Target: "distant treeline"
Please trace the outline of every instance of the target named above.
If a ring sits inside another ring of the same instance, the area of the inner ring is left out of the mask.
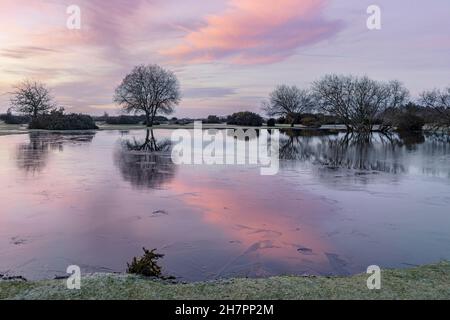
[[[10,112],[9,112],[5,114],[0,114],[0,120],[5,122],[7,124],[28,124],[32,118],[27,115],[15,115]]]
[[[209,124],[219,124],[224,123],[231,125],[254,126],[261,126],[265,123],[269,126],[274,126],[277,124],[291,124],[291,123],[314,127],[319,127],[325,124],[336,124],[340,121],[335,117],[331,116],[327,116],[323,114],[301,113],[295,115],[294,121],[288,118],[284,117],[264,119],[258,114],[248,111],[241,111],[228,116],[222,116],[210,115],[202,122]]]
[[[128,115],[110,116],[106,114],[102,116],[93,116],[78,114],[64,114],[62,110],[54,111],[40,115],[33,121],[31,117],[27,115],[17,115],[10,112],[4,114],[0,114],[0,120],[8,124],[30,124],[30,129],[43,129],[64,130],[64,128],[69,128],[74,131],[76,128],[95,129],[95,122],[102,122],[112,125],[146,125],[146,118],[143,114],[138,116]],[[268,126],[285,125],[301,125],[312,128],[318,128],[324,125],[337,125],[342,123],[339,117],[328,115],[321,113],[295,113],[291,115],[265,119],[258,114],[247,111],[243,111],[227,116],[210,115],[204,119],[200,119],[202,122],[208,124],[222,124],[248,126],[261,126],[266,123]],[[394,110],[387,110],[381,115],[379,119],[374,120],[373,124],[380,125],[388,121],[399,130],[406,131],[417,130],[421,130],[425,124],[433,124],[439,121],[439,116],[433,108],[425,107],[413,103],[409,103]],[[156,116],[153,125],[157,125],[165,123],[176,124],[184,124],[191,123],[199,119],[181,119]],[[73,126],[68,124],[73,122]]]
[[[450,88],[423,91],[417,98],[411,98],[409,90],[399,81],[379,81],[363,76],[329,74],[312,83],[310,87],[301,88],[284,84],[276,87],[262,103],[262,110],[269,119],[265,119],[259,114],[248,111],[242,111],[223,117],[212,115],[200,120],[205,123],[214,124],[226,123],[231,125],[252,126],[286,124],[292,126],[297,124],[312,128],[328,125],[341,124],[349,131],[362,132],[398,130],[409,131],[422,129],[425,124],[437,130],[445,129],[450,131]],[[183,125],[196,120],[187,118],[181,119],[164,117],[173,113],[175,107],[181,101],[180,86],[176,74],[157,65],[141,65],[135,67],[115,90],[114,100],[127,115],[111,116],[105,114],[99,117],[77,114],[65,114],[63,109],[57,109],[58,105],[54,100],[49,89],[42,83],[34,81],[24,81],[16,86],[11,98],[11,109],[22,115],[14,115],[10,112],[0,116],[1,121],[11,124],[30,123],[30,128],[40,128],[47,129],[58,128],[71,129],[95,127],[95,121],[115,125],[133,125],[142,124],[149,127],[164,123]]]
[[[267,126],[286,125],[301,125],[311,128],[318,128],[324,125],[338,125],[343,123],[340,117],[321,113],[292,113],[286,116],[264,119],[256,113],[246,111],[244,112],[239,112],[229,116],[221,116],[211,115],[204,119],[202,123],[213,124],[223,124],[249,126],[262,126],[265,122]],[[373,125],[383,126],[388,125],[402,131],[421,130],[424,125],[428,124],[432,125],[440,120],[439,116],[433,108],[425,107],[411,102],[395,109],[387,109],[377,118],[372,121]]]
[[[273,118],[269,119],[269,122],[279,124],[293,124],[291,123],[302,125],[309,127],[319,127],[323,125],[332,125],[339,124],[339,119],[334,116],[327,115],[320,113],[315,114],[311,113],[299,113],[294,116],[294,120],[289,117],[280,117],[275,119]]]
[[[94,116],[93,119],[98,122],[104,122],[108,124],[115,125],[127,125],[146,124],[146,116],[144,115],[128,115],[110,116],[107,114],[102,115],[104,116]],[[156,116],[154,120],[155,124],[156,124],[169,121],[167,117],[161,116]]]

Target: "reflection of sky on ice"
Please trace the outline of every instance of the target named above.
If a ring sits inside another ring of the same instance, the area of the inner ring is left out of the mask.
[[[277,176],[260,176],[258,166],[239,166],[173,165],[165,152],[149,155],[125,148],[125,141],[145,141],[145,131],[118,132],[103,131],[95,134],[71,135],[40,134],[1,136],[0,142],[0,273],[10,270],[31,278],[51,277],[63,274],[68,264],[79,264],[83,272],[98,271],[124,271],[126,264],[133,256],[141,254],[141,247],[156,248],[167,255],[162,261],[167,272],[189,280],[196,280],[233,276],[263,276],[281,274],[341,274],[361,272],[370,264],[392,267],[431,262],[450,257],[449,174],[450,146],[442,138],[429,136],[373,138],[368,143],[346,138],[344,134],[320,135],[283,133],[280,146],[284,151]],[[158,144],[170,137],[171,130],[159,130],[154,133]]]

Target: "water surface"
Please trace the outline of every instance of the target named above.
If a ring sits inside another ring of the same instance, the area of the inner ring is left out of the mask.
[[[368,265],[376,264],[382,267],[404,267],[450,259],[450,140],[445,136],[425,134],[359,137],[330,132],[286,131],[282,134],[280,172],[275,176],[261,176],[259,168],[253,165],[240,166],[174,165],[170,157],[170,130],[157,130],[147,136],[146,130],[134,131],[107,131],[73,134],[46,133],[0,136],[0,272],[24,276],[31,279],[50,278],[64,274],[68,265],[78,264],[84,272],[123,272],[133,256],[140,255],[143,247],[156,248],[165,255],[162,264],[166,273],[190,281],[237,276],[259,277],[284,274],[350,274],[365,271]]]

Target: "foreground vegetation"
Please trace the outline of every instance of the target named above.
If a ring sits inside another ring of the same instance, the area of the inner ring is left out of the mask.
[[[410,269],[388,270],[382,272],[381,290],[368,290],[366,284],[368,275],[364,274],[347,277],[309,277],[283,276],[264,279],[235,279],[185,284],[175,283],[132,275],[106,274],[97,274],[84,277],[81,283],[81,290],[67,290],[65,280],[50,280],[34,282],[18,281],[0,281],[0,299],[257,299],[406,299],[450,299],[450,263],[442,262],[437,264],[418,267]]]

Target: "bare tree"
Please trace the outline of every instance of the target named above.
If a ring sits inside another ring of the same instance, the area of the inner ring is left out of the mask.
[[[389,90],[389,94],[387,98],[386,105],[387,108],[394,108],[394,109],[398,108],[403,105],[408,101],[410,97],[410,93],[408,89],[404,87],[404,86],[400,81],[396,80],[392,80],[387,83],[388,88]]]
[[[166,114],[170,114],[174,111],[174,107],[179,103],[181,98],[179,81],[174,73],[164,69],[157,65],[141,65],[134,68],[132,72],[126,76],[122,82],[117,88],[115,92],[114,101],[123,107],[123,110],[128,113],[144,113],[146,117],[146,123],[148,127],[152,126],[155,116],[159,113]]]
[[[19,84],[14,87],[14,91],[12,93],[11,103],[12,107],[15,111],[29,115],[34,119],[40,114],[44,113],[49,111],[55,107],[52,96],[51,95],[49,89],[46,88],[44,84],[34,81],[27,80]]]
[[[421,93],[419,101],[422,104],[426,107],[433,109],[436,115],[436,125],[441,127],[443,126],[450,127],[450,87],[442,90],[437,90],[437,89],[430,91],[426,91]]]
[[[263,102],[263,110],[270,116],[283,116],[291,119],[291,126],[293,126],[297,115],[310,110],[314,107],[314,100],[312,94],[308,91],[294,86],[280,85],[270,94],[269,101]]]
[[[349,131],[372,131],[375,124],[382,120],[382,116],[386,110],[400,107],[409,98],[409,92],[399,81],[381,82],[375,81],[366,77],[328,75],[313,84],[313,89],[316,99],[318,107],[323,111],[339,118]]]

